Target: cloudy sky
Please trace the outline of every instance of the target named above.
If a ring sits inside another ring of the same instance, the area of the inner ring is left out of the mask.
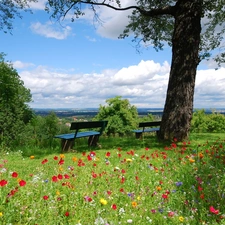
[[[33,101],[30,105],[33,108],[84,108],[91,107],[98,108],[100,104],[105,104],[106,99],[114,97],[118,95],[123,97],[129,99],[130,103],[138,107],[159,108],[163,108],[164,106],[171,60],[171,50],[168,46],[162,51],[156,52],[151,46],[147,49],[137,52],[131,37],[123,40],[117,38],[121,34],[128,21],[127,16],[130,12],[116,12],[110,9],[105,8],[101,8],[99,13],[102,23],[100,24],[95,21],[91,12],[87,10],[84,17],[72,23],[67,17],[60,23],[50,18],[50,15],[43,11],[45,0],[39,1],[40,2],[32,5],[33,14],[23,13],[23,19],[17,18],[14,22],[14,27],[12,34],[0,32],[0,51],[7,54],[6,59],[12,62],[15,68],[18,72],[26,87],[31,90]],[[195,92],[194,108],[218,108],[225,107],[225,66],[215,71],[215,64],[211,62],[202,62],[198,67]],[[134,0],[123,0],[125,5],[131,4]]]

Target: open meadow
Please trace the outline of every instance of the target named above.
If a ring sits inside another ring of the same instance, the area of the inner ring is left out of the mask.
[[[188,224],[192,225],[205,224],[225,224],[225,134],[207,134],[191,134],[190,141],[179,143],[175,140],[171,143],[159,143],[155,136],[150,135],[141,140],[136,140],[132,137],[109,139],[101,137],[101,148],[90,149],[81,143],[76,144],[76,151],[62,154],[59,149],[23,149],[1,152],[0,163],[0,224],[9,225],[25,224],[52,225],[68,224],[79,225],[92,225],[142,224],[167,225]]]

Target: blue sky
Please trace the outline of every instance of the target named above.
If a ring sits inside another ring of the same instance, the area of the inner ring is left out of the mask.
[[[36,108],[78,108],[93,107],[98,108],[100,104],[105,104],[105,100],[119,95],[130,100],[130,103],[140,107],[147,107],[151,108],[158,107],[163,108],[165,101],[171,58],[171,49],[167,46],[163,51],[157,52],[151,47],[147,49],[142,49],[141,54],[137,52],[131,37],[122,40],[117,38],[124,28],[128,21],[127,16],[129,12],[122,13],[116,12],[110,9],[102,8],[99,12],[100,18],[104,21],[102,25],[93,21],[93,16],[89,10],[84,17],[72,23],[66,18],[61,24],[54,20],[50,20],[50,15],[43,11],[45,1],[43,0],[32,6],[33,14],[26,13],[22,13],[23,19],[16,18],[13,24],[14,28],[11,34],[0,33],[1,46],[0,51],[7,54],[6,59],[11,61],[18,72],[26,87],[30,89],[33,97],[33,101],[30,106]],[[214,70],[215,64],[211,61],[201,63],[198,68],[196,83],[194,107],[199,108],[218,108],[225,107],[225,68]],[[135,0],[124,0],[124,4],[130,4]]]

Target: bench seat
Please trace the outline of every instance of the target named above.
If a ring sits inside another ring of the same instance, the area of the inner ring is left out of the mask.
[[[70,133],[64,134],[55,135],[55,138],[57,138],[61,139],[61,147],[62,151],[67,151],[74,147],[75,139],[78,138],[88,137],[88,146],[97,146],[97,143],[104,130],[107,125],[107,121],[89,121],[85,122],[72,122],[70,128],[70,130],[74,130],[74,133]],[[80,131],[81,129],[85,129],[85,131]],[[89,130],[87,132],[87,129],[91,129]],[[95,130],[92,129],[95,128]],[[97,127],[97,131],[96,129]]]
[[[158,127],[156,128],[149,128],[142,130],[133,130],[133,132],[137,133],[150,132],[156,132],[160,130],[160,128]]]
[[[79,132],[77,133],[76,138],[87,137],[95,135],[100,135],[100,132],[94,131],[87,131],[85,132]],[[68,134],[64,134],[56,135],[55,138],[58,138],[67,140],[74,139],[74,133],[70,133]]]
[[[148,132],[159,132],[160,128],[161,121],[153,121],[149,122],[140,122],[139,124],[139,128],[141,128],[143,129],[139,129],[133,130],[134,134],[135,132],[136,138],[141,138],[143,133]]]

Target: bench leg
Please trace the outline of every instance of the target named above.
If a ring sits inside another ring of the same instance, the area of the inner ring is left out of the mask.
[[[99,139],[99,135],[93,135],[95,136],[90,136],[88,140],[88,144],[89,148],[91,146],[95,146],[93,147],[97,146],[97,143]]]
[[[64,139],[61,139],[61,146],[62,152],[67,151],[69,151],[71,148],[72,150],[72,148],[74,145],[74,140],[72,139],[68,140]]]
[[[138,139],[142,139],[142,132],[138,133],[136,133],[136,138]]]

